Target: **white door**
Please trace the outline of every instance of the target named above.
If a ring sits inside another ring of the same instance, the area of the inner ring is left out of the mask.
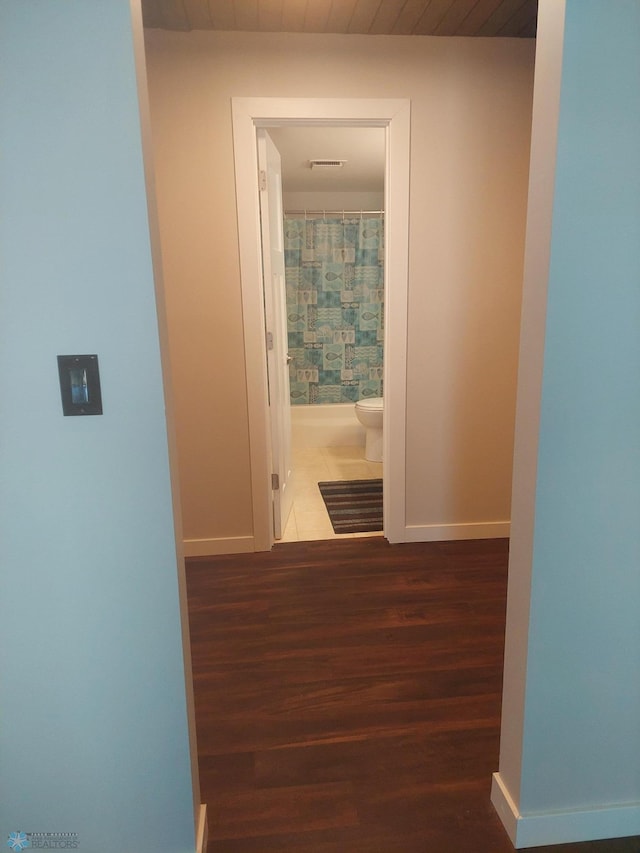
[[[260,206],[268,375],[269,408],[272,448],[272,468],[273,522],[275,539],[281,538],[291,510],[293,498],[293,484],[291,454],[291,423],[289,369],[287,330],[281,165],[279,153],[266,130],[258,129],[258,166],[260,173]]]

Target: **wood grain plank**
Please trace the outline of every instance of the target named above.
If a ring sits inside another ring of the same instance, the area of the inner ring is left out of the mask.
[[[474,8],[478,0],[456,0],[450,7],[434,31],[434,35],[447,36],[453,36],[458,35],[459,28]]]
[[[331,10],[326,25],[326,32],[347,34],[350,22],[358,0],[332,0]],[[313,0],[308,1],[313,3]]]
[[[209,15],[213,29],[227,31],[232,31],[236,28],[235,13],[235,5],[234,0],[208,0]]]
[[[355,34],[365,34],[369,32],[378,10],[381,4],[381,0],[358,0],[349,23],[348,32]]]
[[[331,0],[314,0],[308,3],[305,13],[304,26],[305,32],[310,32],[321,33],[325,32],[331,8]]]
[[[489,799],[491,775],[498,765],[500,712],[508,543],[504,540],[393,545],[379,538],[276,545],[270,552],[188,561],[187,576],[201,796],[209,804],[210,853],[514,853]],[[638,838],[547,847],[544,853],[638,853]]]
[[[492,772],[488,758],[498,747],[498,737],[494,730],[486,728],[475,728],[464,730],[436,732],[428,739],[415,731],[379,741],[375,751],[367,740],[288,747],[256,752],[253,766],[256,782],[263,786],[290,786],[302,778],[311,783],[332,782],[347,779],[356,784],[393,772],[394,778],[413,779],[428,782],[452,782],[458,777],[460,765],[467,762],[475,768],[476,773]]]
[[[208,0],[182,0],[189,23],[190,29],[212,29],[212,24],[209,12],[209,7]]]
[[[145,28],[160,28],[162,23],[160,11],[155,0],[142,0],[141,6],[144,25]]]
[[[416,24],[413,31],[415,35],[432,35],[447,13],[451,8],[453,0],[431,0],[431,1]]]
[[[243,31],[258,31],[259,27],[258,4],[258,0],[234,0],[234,17],[236,25],[236,29]]]
[[[268,836],[285,821],[290,832],[310,831],[357,826],[359,821],[352,794],[352,785],[346,781],[337,783],[313,784],[288,788],[259,788],[243,792],[234,791],[223,793],[211,807],[209,819],[211,838],[215,840],[229,838],[240,838]]]
[[[537,9],[533,10],[530,0],[526,0],[523,4],[503,25],[498,31],[498,35],[502,37],[519,37],[522,30],[530,25],[532,17],[537,18]]]
[[[282,12],[282,30],[285,32],[302,32],[304,28],[304,22],[307,3],[302,0],[284,0]]]
[[[155,25],[165,29],[181,31],[187,31],[191,28],[189,19],[184,5],[182,0],[154,0],[154,2],[157,24]]]
[[[403,5],[396,0],[382,0],[369,30],[369,34],[390,34],[400,15]]]
[[[530,0],[502,0],[501,3],[478,31],[477,35],[483,37],[497,36],[513,17],[523,6],[528,4]]]
[[[457,31],[457,36],[475,36],[479,35],[481,29],[501,5],[504,0],[477,0],[477,1],[467,16],[460,24]]]
[[[282,30],[283,6],[283,0],[259,0],[258,9],[258,14],[259,30],[266,32],[277,32]]]
[[[537,1],[535,7],[531,12],[527,21],[523,25],[517,35],[522,38],[535,38],[537,33]]]
[[[299,747],[332,744],[346,744],[359,741],[367,741],[373,749],[380,740],[416,733],[427,740],[439,733],[483,729],[498,730],[500,721],[497,713],[486,713],[490,705],[493,710],[500,700],[499,693],[480,701],[432,705],[429,719],[417,719],[417,713],[403,721],[364,721],[363,725],[352,728],[353,718],[343,714],[331,725],[323,725],[321,720],[275,720],[265,715],[261,716],[234,714],[225,716],[217,712],[210,717],[200,715],[200,727],[206,734],[198,736],[199,754],[203,756],[226,755],[230,753],[254,753],[261,750],[279,749],[294,745]],[[300,778],[299,785],[306,781]],[[480,714],[484,707],[485,715]]]
[[[408,35],[412,34],[417,23],[420,19],[428,5],[429,0],[407,0],[404,5],[392,29],[392,34],[399,35]]]
[[[301,32],[365,33],[374,34],[423,34],[474,36],[505,36],[534,37],[536,28],[537,0],[142,0],[144,26],[171,30],[208,29]]]

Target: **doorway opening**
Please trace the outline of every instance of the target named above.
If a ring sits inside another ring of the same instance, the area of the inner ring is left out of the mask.
[[[274,537],[285,542],[336,537],[318,483],[330,481],[335,494],[332,509],[342,537],[382,532],[382,494],[376,481],[383,478],[380,441],[365,452],[365,429],[356,416],[356,403],[373,407],[383,398],[384,332],[384,207],[385,131],[382,127],[287,126],[257,130],[259,169],[276,171],[261,183],[262,248],[274,256],[263,260],[267,330],[284,337],[283,346],[272,340],[267,351],[274,468],[278,475],[278,488],[274,493]],[[278,235],[271,246],[269,232],[275,227]],[[280,221],[273,224],[271,209],[282,207],[274,212]],[[284,292],[270,293],[268,288],[277,288]],[[280,174],[280,187],[272,185]],[[279,308],[282,318],[273,315]]]
[[[273,544],[274,426],[270,404],[269,341],[265,339],[265,293],[263,289],[263,264],[260,225],[260,171],[257,167],[258,131],[265,128],[313,127],[376,128],[383,130],[385,143],[384,184],[385,242],[384,285],[385,318],[383,383],[384,397],[383,451],[385,460],[384,534],[390,542],[405,541],[405,452],[406,364],[409,155],[409,102],[402,100],[369,100],[250,99],[233,99],[234,146],[247,374],[254,520],[255,550],[269,550]]]

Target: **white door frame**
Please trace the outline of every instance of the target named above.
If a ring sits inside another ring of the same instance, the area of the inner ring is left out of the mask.
[[[254,543],[255,551],[269,550],[274,543],[271,512],[271,440],[268,407],[267,364],[265,338],[256,128],[285,125],[385,127],[386,131],[385,199],[385,323],[383,452],[384,458],[384,534],[390,542],[406,541],[405,502],[406,384],[410,130],[410,101],[403,99],[344,99],[232,98],[233,135],[248,405]]]

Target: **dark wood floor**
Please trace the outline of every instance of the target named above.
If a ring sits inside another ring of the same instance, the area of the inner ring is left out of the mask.
[[[391,545],[380,537],[276,545],[272,552],[190,561],[187,570],[202,801],[208,803],[210,853],[509,853],[513,849],[489,801],[491,775],[498,767],[499,727],[508,541]],[[567,853],[639,853],[640,838],[543,848]]]

